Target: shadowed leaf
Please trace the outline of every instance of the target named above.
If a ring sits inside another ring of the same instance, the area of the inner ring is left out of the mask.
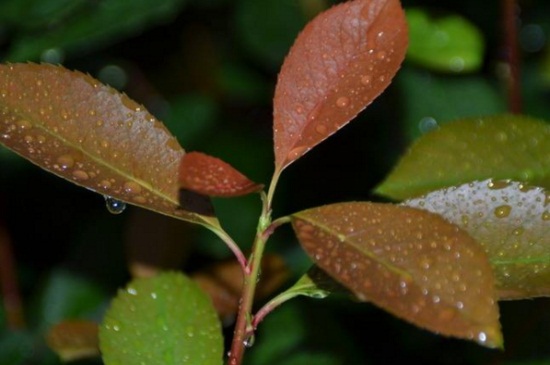
[[[516,182],[487,180],[458,186],[433,192],[423,197],[407,201],[402,204],[437,213],[466,231],[482,245],[488,255],[497,280],[497,288],[500,299],[516,299],[529,297],[550,295],[550,195],[541,188],[533,187]]]
[[[191,152],[183,156],[180,164],[179,177],[180,187],[202,195],[222,197],[236,197],[259,191],[264,187],[262,185],[254,183],[245,176],[228,164],[217,158],[198,152]]]
[[[276,169],[280,171],[346,124],[370,103],[386,88],[397,71],[404,57],[407,43],[407,32],[404,14],[398,0],[355,0],[338,5],[321,14],[308,24],[296,40],[287,57],[280,72],[274,98],[274,134]]]
[[[49,347],[58,354],[59,357],[65,362],[83,359],[90,357],[100,356],[98,340],[98,324],[90,321],[65,321],[56,325],[49,330],[46,339]]]
[[[185,364],[212,365],[222,364],[223,342],[220,323],[210,300],[193,281],[179,273],[164,273],[154,277],[137,279],[131,282],[125,290],[121,290],[107,312],[99,333],[101,351],[106,365],[122,364],[129,365],[139,365],[150,362],[154,359],[153,363],[161,363],[165,365],[180,364],[186,359]]]
[[[420,138],[412,147],[382,184],[375,189],[377,193],[395,199],[405,199],[421,195],[431,191],[472,181],[490,178],[499,179],[512,179],[529,182],[550,189],[550,125],[538,120],[523,116],[502,115],[479,118],[469,118],[446,124]]]
[[[341,203],[307,210],[293,215],[293,225],[302,246],[318,266],[353,292],[360,300],[372,302],[395,315],[419,326],[441,334],[474,340],[485,346],[497,347],[502,345],[493,275],[487,258],[481,247],[466,233],[437,215],[416,209],[385,204],[363,203]]]
[[[0,65],[0,142],[17,153],[43,168],[74,183],[104,195],[184,220],[202,222],[202,217],[178,209],[178,165],[185,152],[167,129],[141,106],[124,95],[84,74],[70,71],[58,66],[29,64]]]

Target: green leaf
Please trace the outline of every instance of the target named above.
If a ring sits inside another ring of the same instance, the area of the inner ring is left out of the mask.
[[[407,59],[433,70],[453,73],[477,71],[483,63],[484,43],[481,32],[471,23],[464,18],[454,14],[435,17],[429,14],[426,10],[418,8],[412,8],[405,10],[409,29],[410,44],[407,52]]]
[[[398,200],[419,196],[431,191],[472,181],[490,178],[499,179],[512,179],[527,182],[550,189],[550,125],[538,120],[524,116],[502,115],[495,116],[464,119],[446,124],[420,138],[402,158],[386,180],[375,189],[376,193]]]
[[[544,189],[530,186],[516,182],[506,181],[485,180],[480,182],[475,182],[433,192],[423,197],[406,201],[402,204],[436,213],[465,230],[482,245],[488,255],[496,276],[499,299],[517,299],[538,296],[550,296],[550,196]]]
[[[397,76],[396,82],[401,91],[403,102],[403,114],[404,127],[408,141],[415,140],[423,134],[428,133],[442,124],[461,118],[495,114],[506,109],[505,102],[497,88],[481,75],[464,75],[457,77],[451,75],[435,74],[406,64],[400,71]]]
[[[335,204],[311,209],[292,215],[292,224],[302,246],[318,266],[354,293],[359,300],[371,302],[397,316],[419,326],[441,334],[474,340],[483,345],[493,347],[502,345],[493,275],[486,255],[478,244],[466,233],[437,215],[421,210],[393,205],[355,202]]]
[[[51,2],[35,1],[31,4],[27,1],[19,2],[25,4],[23,9],[17,9],[17,19],[44,19],[45,14],[49,14],[49,20],[56,21],[55,27],[51,27],[51,23],[44,24],[43,31],[24,32],[14,40],[14,44],[6,59],[13,61],[19,61],[36,60],[41,53],[49,49],[62,49],[68,53],[88,51],[106,44],[111,44],[128,36],[135,34],[144,29],[148,25],[169,19],[178,13],[185,0],[135,0],[131,1],[119,0],[111,0],[107,1],[79,2],[79,6],[73,6],[68,10],[67,5],[59,4],[48,9],[45,5]]]
[[[131,282],[125,290],[121,290],[112,303],[100,328],[100,346],[105,364],[110,365],[172,364],[207,365],[222,364],[223,344],[220,322],[210,300],[193,281],[179,273],[164,273],[157,276],[145,279],[137,279]]]

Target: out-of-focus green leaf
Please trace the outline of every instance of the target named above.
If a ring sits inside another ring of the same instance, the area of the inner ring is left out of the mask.
[[[293,0],[239,0],[236,11],[236,20],[237,30],[241,40],[249,52],[268,67],[274,69],[279,67],[293,42],[296,36],[306,23],[307,19],[305,14],[297,1]]]
[[[484,43],[481,33],[474,25],[464,18],[453,14],[439,17],[431,16],[426,10],[418,8],[409,8],[406,13],[409,29],[410,42],[407,54],[407,58],[427,68],[438,71],[451,73],[468,72],[478,70],[483,62]]]
[[[405,199],[424,194],[431,191],[472,181],[490,178],[499,179],[511,179],[528,182],[541,187],[550,188],[550,130],[550,124],[525,116],[503,115],[465,119],[446,124],[422,137],[410,148],[384,182],[375,189],[376,193],[395,199]]]
[[[404,133],[409,140],[413,140],[447,122],[461,118],[497,114],[506,109],[504,100],[495,87],[484,78],[477,75],[464,75],[459,77],[447,75],[435,74],[428,71],[405,65],[397,75],[396,83],[400,88],[403,99],[403,114]]]
[[[550,295],[550,221],[550,195],[540,188],[531,187],[517,182],[486,180],[479,182],[475,182],[433,192],[423,197],[403,202],[404,205],[426,210],[439,214],[448,220],[464,229],[483,246],[488,255],[497,280],[499,299],[517,299],[529,297]]]
[[[63,22],[66,18],[77,13],[86,7],[87,0],[5,0],[0,3],[0,22],[4,22],[11,26],[15,26],[26,30],[30,30],[56,26],[59,22]]]
[[[107,313],[100,329],[100,346],[105,364],[110,365],[120,364],[129,365],[136,365],[156,363],[166,365],[176,364],[203,365],[222,364],[223,344],[220,322],[209,298],[192,280],[179,273],[164,273],[154,277],[137,279],[127,286],[126,290],[120,291]]]
[[[33,354],[34,340],[33,336],[29,332],[23,331],[19,331],[15,332],[11,331],[2,331],[0,334],[0,363],[3,365],[21,365],[26,364],[28,360]]]
[[[59,269],[52,272],[45,283],[41,294],[33,305],[37,309],[31,311],[32,317],[31,322],[45,326],[49,326],[66,319],[82,318],[96,313],[106,298],[106,294],[98,287],[92,283],[80,277],[76,274],[62,269]]]
[[[130,35],[135,34],[150,24],[165,21],[176,15],[186,0],[136,0],[130,1],[120,0],[98,1],[85,1],[78,7],[71,5],[72,11],[67,10],[67,5],[60,2],[48,9],[45,5],[34,5],[43,3],[50,4],[50,2],[33,1],[31,5],[26,1],[20,2],[26,5],[24,9],[12,8],[18,20],[33,15],[34,9],[41,8],[41,12],[36,13],[35,17],[43,17],[45,12],[54,18],[60,18],[55,27],[45,27],[41,29],[35,29],[31,32],[21,32],[13,42],[13,46],[5,58],[10,61],[21,61],[36,60],[44,51],[52,49],[61,49],[68,53],[77,52],[86,52],[106,44],[111,44]]]

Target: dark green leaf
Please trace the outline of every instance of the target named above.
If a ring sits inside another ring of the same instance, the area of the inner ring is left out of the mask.
[[[384,182],[375,189],[376,193],[395,199],[404,199],[424,194],[431,191],[472,181],[490,178],[499,179],[511,179],[528,182],[541,187],[550,188],[550,131],[550,125],[541,121],[524,116],[502,115],[496,116],[464,119],[446,124],[420,138],[407,152]]]
[[[180,273],[164,273],[150,278],[133,280],[126,289],[120,291],[107,313],[100,329],[100,346],[105,364],[110,365],[122,364],[127,365],[156,364],[170,365],[174,364],[205,365],[213,365],[222,364],[223,350],[223,342],[220,322],[208,296],[202,292],[194,282]]]
[[[541,188],[532,187],[516,182],[487,180],[462,185],[433,192],[423,197],[407,201],[402,204],[426,210],[439,214],[448,220],[464,229],[483,246],[488,255],[497,279],[497,286],[500,299],[514,299],[538,296],[550,296],[550,195]]]

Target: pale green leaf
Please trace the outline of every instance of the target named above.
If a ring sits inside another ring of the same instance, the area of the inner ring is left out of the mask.
[[[404,205],[424,209],[439,214],[448,220],[464,229],[483,246],[488,255],[496,276],[499,299],[515,299],[529,297],[550,295],[550,195],[542,188],[532,187],[516,182],[487,180],[479,182],[475,182],[433,192],[421,198],[405,201]]]

